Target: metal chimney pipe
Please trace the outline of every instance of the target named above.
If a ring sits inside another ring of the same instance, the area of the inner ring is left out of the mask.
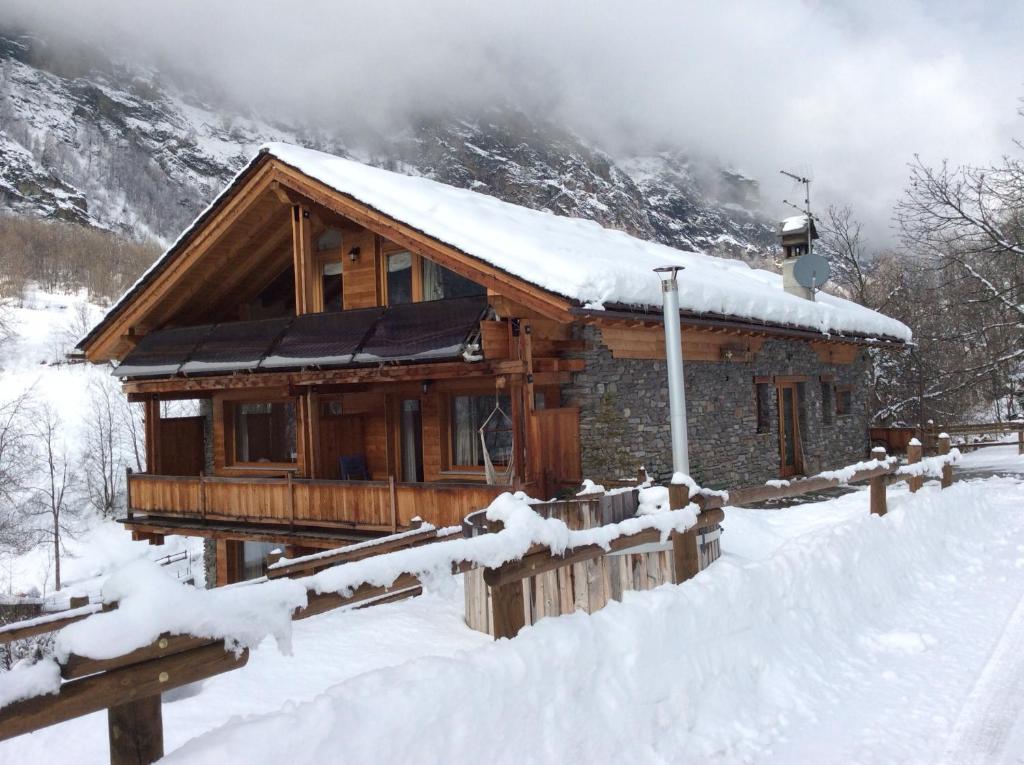
[[[684,373],[681,339],[681,330],[677,274],[683,268],[678,266],[668,266],[655,269],[662,281],[663,305],[669,396],[673,472],[689,475],[688,441]]]

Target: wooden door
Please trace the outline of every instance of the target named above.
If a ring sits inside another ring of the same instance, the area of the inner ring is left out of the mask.
[[[320,471],[319,475],[326,479],[335,480],[340,479],[339,458],[343,456],[365,455],[366,451],[365,446],[363,414],[323,416],[319,423],[320,447],[319,463]]]
[[[800,441],[800,435],[798,383],[793,382],[779,383],[777,389],[779,424],[780,472],[783,478],[803,473],[802,447]]]
[[[579,409],[574,407],[563,407],[534,411],[529,419],[529,457],[532,479],[539,482],[545,493],[551,493],[566,485],[577,486],[582,479],[581,455],[579,429]]]
[[[205,469],[204,422],[203,417],[195,417],[165,418],[160,420],[160,444],[158,464],[153,472],[163,475],[180,476],[197,476]]]

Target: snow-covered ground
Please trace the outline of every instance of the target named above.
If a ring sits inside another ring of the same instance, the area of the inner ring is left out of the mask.
[[[31,287],[10,311],[13,337],[0,342],[0,406],[30,391],[36,403],[47,402],[57,413],[61,422],[60,433],[73,471],[81,470],[77,462],[87,444],[91,388],[103,385],[118,388],[106,367],[67,362],[65,354],[72,349],[87,328],[103,314],[103,308],[87,302],[84,295],[54,293]],[[66,535],[62,564],[63,591],[54,603],[59,607],[70,595],[96,594],[104,577],[122,564],[144,556],[155,560],[185,550],[191,557],[172,566],[176,575],[193,576],[202,584],[201,546],[197,541],[173,537],[159,547],[133,542],[120,525],[84,510],[85,499],[77,494],[71,501],[78,533]],[[52,588],[53,565],[50,547],[44,544],[23,555],[0,554],[0,594],[37,592],[49,595]]]
[[[965,469],[1002,474],[963,482],[941,493],[934,481],[913,497],[900,485],[890,489],[889,516],[870,517],[864,490],[819,503],[771,511],[729,509],[721,561],[691,582],[630,596],[592,616],[577,615],[544,620],[512,641],[493,642],[463,626],[461,587],[378,608],[326,614],[295,624],[293,656],[282,656],[271,640],[254,651],[247,667],[164,699],[165,740],[170,762],[643,762],[1015,762],[1024,754],[1023,698],[1018,692],[1024,681],[1024,555],[1024,461],[1011,446],[967,455]],[[101,763],[107,760],[105,717],[96,714],[0,744],[0,761]]]

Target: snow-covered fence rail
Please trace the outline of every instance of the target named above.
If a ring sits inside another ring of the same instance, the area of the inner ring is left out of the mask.
[[[940,428],[932,424],[917,431],[927,453],[936,453],[942,434],[950,436],[962,452],[976,449],[1017,444],[1019,454],[1024,454],[1024,421],[958,424],[948,424]]]
[[[103,587],[108,612],[88,614],[56,635],[55,657],[0,675],[0,740],[107,708],[112,763],[151,763],[164,754],[160,693],[245,665],[249,649],[271,634],[287,648],[291,621],[345,606],[385,602],[421,585],[423,578],[458,574],[483,567],[513,577],[504,566],[523,558],[532,567],[611,554],[618,550],[688,534],[696,519],[691,509],[630,518],[592,529],[572,530],[556,519],[543,518],[531,509],[525,497],[507,495],[490,507],[491,518],[503,528],[479,537],[463,538],[450,529],[433,529],[436,544],[411,544],[406,536],[405,547],[369,557],[330,555],[299,562],[315,573],[295,578],[282,577],[246,586],[199,590],[179,584],[150,561],[136,561],[111,577]],[[497,603],[513,592],[518,580],[497,585]],[[512,608],[504,632],[512,636],[517,619]]]
[[[699,515],[694,529],[680,534],[680,546],[694,552],[686,558],[695,560],[685,576],[676,564],[676,543],[673,539],[628,537],[607,549],[594,547],[576,548],[557,555],[542,549],[495,569],[469,571],[465,577],[466,622],[472,629],[499,637],[508,637],[541,619],[581,611],[592,614],[614,600],[621,600],[625,592],[645,590],[688,578],[718,557],[721,510]],[[606,492],[592,490],[573,499],[532,504],[533,511],[544,518],[555,519],[573,530],[596,529],[634,517],[642,506],[668,508],[670,491],[664,487],[632,488]],[[495,531],[495,525],[487,521],[485,510],[466,517],[467,534],[475,536]],[[687,507],[688,500],[681,496],[672,506],[677,510]],[[496,588],[508,603],[494,603]],[[517,609],[520,602],[523,613],[512,618],[509,609]],[[516,588],[509,597],[506,586]]]

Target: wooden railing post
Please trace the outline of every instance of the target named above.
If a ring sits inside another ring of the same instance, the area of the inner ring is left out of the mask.
[[[684,532],[673,531],[671,535],[673,556],[673,583],[678,584],[689,580],[699,572],[700,564],[696,526]],[[679,484],[669,484],[669,499],[670,509],[675,510],[685,508],[689,503],[689,490],[687,486]]]
[[[133,514],[131,490],[131,480],[133,472],[131,466],[126,466],[126,484],[125,488],[126,502],[126,516],[129,520],[133,518]]]
[[[523,579],[490,587],[493,631],[495,639],[515,637],[525,625],[525,612]]]
[[[389,487],[390,516],[391,528],[393,532],[397,532],[398,526],[397,499],[396,481],[394,475],[389,475],[388,479]]]
[[[942,466],[941,488],[944,489],[952,485],[953,479],[952,464],[947,463]],[[939,435],[938,444],[939,455],[946,455],[950,453],[951,447],[951,439],[948,434],[944,433]]]
[[[286,490],[287,494],[286,498],[289,522],[289,530],[294,530],[294,514],[295,516],[293,477],[291,471],[286,471]]]
[[[164,751],[161,698],[161,694],[157,693],[122,704],[108,708],[108,730],[111,765],[150,765],[163,757]]]
[[[881,516],[886,514],[887,510],[886,501],[886,491],[885,476],[877,476],[870,479],[869,487],[870,507],[870,513]],[[886,459],[886,450],[882,447],[874,447],[871,452],[871,457],[880,461]]]
[[[921,462],[923,455],[923,447],[921,442],[916,439],[912,439],[907,446],[907,464],[916,464]],[[910,476],[908,479],[908,485],[911,493],[917,492],[923,485],[923,476]]]
[[[200,517],[204,522],[206,519],[206,488],[205,471],[200,471],[199,476],[199,503]]]

